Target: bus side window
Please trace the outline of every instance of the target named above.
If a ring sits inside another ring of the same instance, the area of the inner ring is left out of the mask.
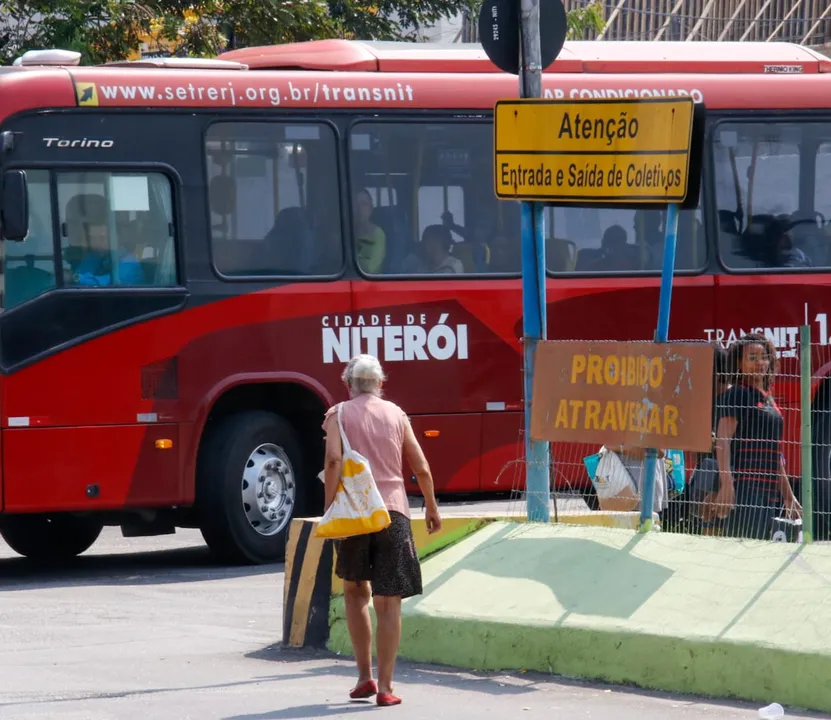
[[[666,211],[653,209],[637,210],[618,208],[580,208],[563,205],[551,209],[547,214],[546,232],[548,253],[546,259],[549,272],[591,274],[647,272],[658,273],[661,269],[664,243]],[[676,269],[682,271],[701,270],[706,263],[706,242],[700,209],[680,211],[676,257]]]
[[[719,253],[725,266],[734,270],[763,269],[783,269],[796,270],[822,266],[828,262],[824,239],[824,219],[816,214],[815,207],[804,207],[811,197],[805,192],[819,185],[820,164],[817,162],[817,178],[809,177],[814,164],[806,161],[806,153],[814,152],[818,123],[767,122],[721,123],[714,134],[717,215],[719,219]]]
[[[469,275],[494,271],[490,260],[505,253],[491,253],[490,246],[501,230],[497,220],[499,203],[493,195],[492,126],[482,122],[379,123],[367,121],[354,125],[349,139],[351,196],[355,203],[352,232],[359,268],[368,275]],[[506,226],[503,231],[514,234],[508,243],[512,247],[518,240],[518,215],[515,224]],[[383,262],[377,263],[381,244],[383,248]],[[367,243],[366,236],[377,237],[374,243]],[[372,201],[372,208],[362,205]],[[374,244],[374,254],[367,248]]]
[[[809,232],[813,240],[813,256],[815,265],[828,267],[831,263],[831,215],[831,138],[829,141],[821,142],[817,148],[814,184],[814,200],[813,209],[815,213],[813,220],[820,226],[818,230],[813,222],[806,222],[800,231],[795,227],[793,231],[796,235]]]
[[[214,122],[207,131],[206,147],[213,263],[218,273],[230,277],[271,276],[322,276],[338,274],[343,266],[341,215],[337,167],[337,145],[334,131],[324,123],[252,122]]]

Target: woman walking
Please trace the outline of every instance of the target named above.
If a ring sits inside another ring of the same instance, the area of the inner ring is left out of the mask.
[[[722,395],[718,407],[718,419],[716,433],[716,453],[720,487],[711,502],[716,516],[727,518],[725,535],[758,539],[771,539],[774,520],[783,504],[787,515],[793,518],[801,516],[802,509],[793,492],[786,471],[781,446],[783,431],[783,417],[773,398],[771,390],[776,370],[776,351],[771,341],[762,334],[749,334],[734,342],[728,350],[728,366],[736,372],[734,385]]]
[[[385,377],[379,361],[371,355],[358,355],[347,364],[342,377],[352,399],[342,404],[341,422],[343,431],[354,451],[367,458],[375,481],[391,517],[391,526],[377,533],[353,537],[336,542],[336,573],[343,581],[348,628],[358,669],[358,682],[350,693],[352,699],[376,697],[379,706],[399,705],[402,700],[393,694],[392,681],[401,632],[401,599],[422,594],[421,570],[411,530],[409,508],[403,476],[403,457],[415,474],[424,498],[428,533],[435,533],[441,526],[430,468],[404,411],[393,403],[380,398]],[[333,503],[339,482],[343,450],[338,425],[338,415],[336,406],[327,411],[323,427],[326,433],[325,468],[325,510]],[[377,618],[378,682],[372,677],[372,630],[369,612],[370,595]]]

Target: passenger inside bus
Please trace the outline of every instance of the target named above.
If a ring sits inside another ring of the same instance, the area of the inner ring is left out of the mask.
[[[652,270],[660,269],[662,264],[665,233],[664,226],[664,212],[652,210],[642,210],[636,212],[634,218],[634,231],[637,244],[646,249],[645,265],[637,269]]]
[[[463,238],[469,249],[472,266],[467,272],[485,273],[489,271],[490,257],[490,248],[488,244],[488,237],[496,223],[490,212],[485,211],[475,215],[469,229],[462,226],[457,225],[452,212],[446,211],[441,215],[442,223],[447,229]]]
[[[402,245],[403,259],[397,268],[397,272],[401,274],[422,274],[427,272],[425,263],[423,257],[422,247],[420,243],[409,241]]]
[[[335,274],[342,268],[342,255],[340,221],[339,215],[322,209],[318,212],[312,213],[311,226],[311,232],[314,239],[313,245],[314,253],[312,268],[314,274],[322,275]]]
[[[640,269],[640,261],[638,248],[634,245],[628,243],[628,236],[625,229],[619,225],[612,225],[604,231],[601,241],[601,256],[587,269],[595,271],[635,271]]]
[[[828,237],[826,233],[826,220],[823,214],[814,210],[802,211],[798,210],[790,216],[788,224],[788,236],[794,247],[802,251],[807,257],[811,267],[824,267],[828,265]]]
[[[357,256],[361,269],[368,274],[379,274],[382,270],[386,253],[386,237],[384,231],[373,222],[374,202],[368,190],[362,188],[355,193],[353,206],[354,210],[354,227]]]
[[[262,269],[275,274],[316,274],[313,264],[313,258],[316,249],[311,228],[304,210],[299,206],[285,208],[279,211],[272,228],[264,238],[263,247]]]
[[[496,232],[492,235],[489,244],[491,255],[490,271],[496,273],[515,273],[521,271],[521,246],[518,240],[512,242],[505,234]]]
[[[422,238],[423,250],[427,266],[427,271],[431,273],[453,273],[460,274],[465,272],[462,262],[451,254],[453,242],[449,229],[442,225],[429,225],[424,231]]]
[[[747,260],[750,267],[771,268],[805,268],[812,267],[812,261],[805,251],[796,245],[792,236],[793,224],[789,215],[755,215],[750,220],[747,227],[739,238],[737,256]]]
[[[772,254],[771,261],[771,266],[788,267],[812,267],[811,260],[803,250],[795,246],[791,233],[789,229],[791,225],[790,218],[774,218],[767,228],[767,236],[769,240]]]
[[[704,260],[702,245],[704,237],[704,227],[693,211],[680,211],[677,230],[675,270],[696,269],[700,268]],[[649,210],[636,213],[635,226],[636,234],[639,235],[647,250],[646,263],[642,269],[646,270],[659,271],[662,267],[664,250],[666,213],[663,211]],[[640,222],[644,228],[639,232],[638,228]]]
[[[109,210],[107,201],[104,196],[96,194],[75,194],[66,204],[66,230],[69,241],[66,256],[71,268],[65,272],[65,282],[70,285],[88,286],[125,285],[144,285],[142,267],[135,253],[135,247],[126,242],[111,250],[109,225],[108,220]],[[113,278],[112,257],[117,257],[116,278]]]

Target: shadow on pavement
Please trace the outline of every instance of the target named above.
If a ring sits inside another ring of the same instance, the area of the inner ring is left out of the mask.
[[[283,720],[326,717],[331,716],[342,717],[376,709],[375,703],[361,702],[345,704],[319,704],[296,706],[268,712],[228,716],[223,720]]]
[[[516,695],[534,691],[534,683],[522,676],[510,679],[506,674],[501,675],[469,672],[454,668],[439,666],[415,664],[398,660],[395,678],[397,682],[479,692],[497,695]],[[287,674],[280,673],[281,681],[335,676],[344,678],[342,691],[345,697],[357,678],[351,658],[341,658],[325,651],[295,650],[276,645],[246,654],[249,659],[281,662],[287,665],[331,660],[329,664],[298,668],[298,672]]]
[[[82,555],[58,567],[33,562],[24,558],[10,558],[0,560],[0,591],[29,590],[60,586],[124,586],[154,584],[169,584],[218,580],[282,572],[284,568],[283,563],[257,566],[227,566],[216,563],[206,547],[176,549],[106,555]]]
[[[204,690],[221,690],[260,684],[264,682],[277,681],[281,680],[281,676],[268,676],[266,677],[255,677],[248,680],[183,687],[166,687],[95,693],[67,693],[59,697],[45,697],[41,699],[29,699],[0,702],[0,708],[5,708],[66,703],[72,703],[80,701],[121,699],[133,697],[159,695],[157,694],[192,692]]]
[[[420,664],[399,660],[396,667],[395,682],[401,685],[426,685],[501,696],[510,695],[520,696],[538,692],[552,686],[592,689],[599,693],[612,693],[668,700],[683,713],[683,707],[693,707],[703,704],[716,708],[747,710],[749,714],[755,715],[761,704],[717,698],[702,698],[641,688],[559,676],[536,672],[488,672],[459,669],[447,666]],[[356,678],[356,671],[351,658],[336,656],[326,650],[288,649],[279,644],[246,654],[246,658],[291,664],[320,662],[327,659],[332,662],[325,666],[311,666],[291,674],[279,673],[280,682],[319,676],[335,676],[344,677],[343,693],[345,697]],[[352,705],[346,702],[342,704],[319,704],[294,707],[262,714],[228,716],[222,720],[274,720],[307,717],[322,717],[351,712]],[[814,720],[828,716],[792,708],[786,708],[787,717]]]

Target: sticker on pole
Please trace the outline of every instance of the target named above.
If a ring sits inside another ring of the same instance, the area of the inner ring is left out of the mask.
[[[535,372],[532,400],[531,436],[534,440],[650,448],[669,448],[692,451],[709,451],[712,443],[711,424],[714,347],[708,344],[677,343],[663,344],[639,342],[549,341],[539,343],[535,355]]]
[[[504,100],[497,103],[495,109],[495,194],[502,199],[557,202],[562,203],[683,203],[690,187],[691,151],[695,102],[689,97],[614,100]]]

